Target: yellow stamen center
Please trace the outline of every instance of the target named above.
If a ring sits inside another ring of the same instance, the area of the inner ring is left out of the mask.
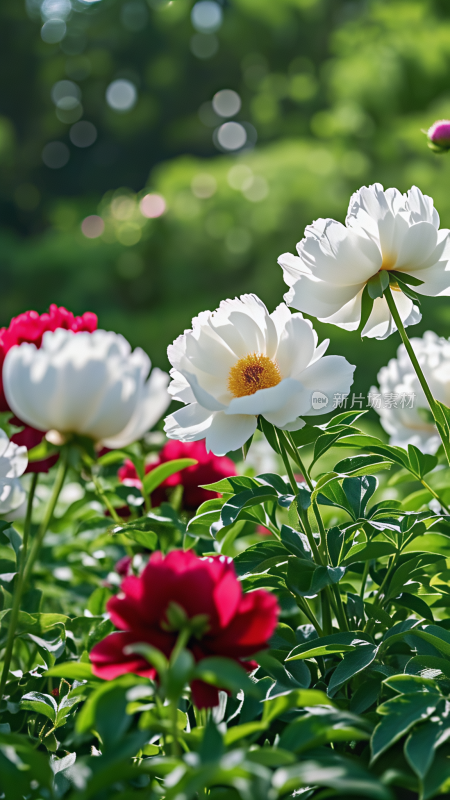
[[[282,378],[277,364],[273,360],[266,356],[256,353],[252,353],[238,360],[234,366],[230,370],[228,382],[228,388],[234,397],[241,397],[254,394],[258,390],[274,387],[281,382]]]

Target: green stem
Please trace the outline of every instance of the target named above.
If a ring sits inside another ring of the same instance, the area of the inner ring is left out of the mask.
[[[370,560],[367,560],[365,563],[362,578],[360,594],[361,599],[364,601],[364,599],[365,589],[370,567]]]
[[[323,636],[324,634],[322,628],[319,624],[315,615],[305,598],[296,597],[297,604],[300,609],[315,628],[319,636]]]
[[[385,298],[394,321],[397,327],[402,340],[428,402],[436,424],[446,455],[448,463],[450,464],[450,441],[441,434],[441,426],[438,422],[438,417],[436,409],[436,402],[430,389],[424,374],[408,337],[393,297],[391,288],[387,287],[384,294]]]
[[[110,514],[112,519],[117,523],[121,525],[123,524],[123,521],[116,511],[106,494],[96,476],[95,477],[92,473],[91,477],[95,487],[96,492],[99,497],[102,501],[106,507]]]
[[[450,514],[450,510],[449,508],[439,496],[432,488],[427,482],[422,479],[419,479],[424,488],[430,492],[433,496],[439,503],[444,510],[449,514]]]
[[[286,431],[283,431],[285,438],[289,444],[291,452],[291,456],[296,463],[300,470],[307,484],[310,491],[313,491],[314,487],[310,477],[309,472],[305,466],[290,433]]]
[[[63,452],[60,457],[60,461],[53,489],[45,514],[35,538],[32,543],[28,559],[26,559],[31,522],[33,500],[38,478],[37,472],[33,476],[28,499],[22,546],[21,546],[19,571],[13,597],[13,603],[9,623],[8,634],[3,662],[3,668],[0,683],[0,699],[3,699],[13,653],[16,630],[19,618],[22,595],[49,524],[66,475],[67,467],[67,454]]]
[[[23,533],[22,554],[21,564],[22,570],[25,564],[28,546],[29,535],[30,533],[34,498],[39,476],[38,472],[32,474],[32,477],[27,504],[26,514]]]

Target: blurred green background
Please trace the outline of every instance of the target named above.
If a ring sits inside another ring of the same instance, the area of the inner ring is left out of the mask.
[[[0,50],[0,242],[1,264],[0,325],[30,307],[42,312],[53,301],[79,313],[89,309],[98,313],[101,327],[120,331],[135,345],[143,345],[157,365],[168,369],[165,349],[201,309],[214,308],[222,299],[250,291],[258,293],[273,311],[285,290],[276,256],[295,247],[306,225],[321,215],[344,220],[350,194],[362,185],[378,181],[405,191],[413,184],[434,197],[443,226],[450,226],[449,158],[432,154],[421,131],[437,119],[450,116],[450,4],[445,0],[209,0],[1,0],[2,46]],[[320,337],[331,336],[330,352],[343,354],[358,365],[355,389],[366,393],[378,370],[399,347],[397,334],[382,342],[364,341],[331,325],[317,325]],[[447,337],[450,333],[450,301],[443,299],[423,302],[423,322],[408,332],[415,336],[430,328]],[[216,95],[225,88],[237,94]]]

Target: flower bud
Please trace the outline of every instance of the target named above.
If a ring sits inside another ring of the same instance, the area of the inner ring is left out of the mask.
[[[428,145],[433,151],[438,153],[447,152],[450,148],[450,120],[438,120],[430,127],[427,133],[428,141]]]

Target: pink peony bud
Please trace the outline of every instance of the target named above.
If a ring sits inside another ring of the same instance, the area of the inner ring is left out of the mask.
[[[438,120],[430,127],[427,133],[428,139],[428,145],[434,152],[447,152],[450,148],[450,120]]]

